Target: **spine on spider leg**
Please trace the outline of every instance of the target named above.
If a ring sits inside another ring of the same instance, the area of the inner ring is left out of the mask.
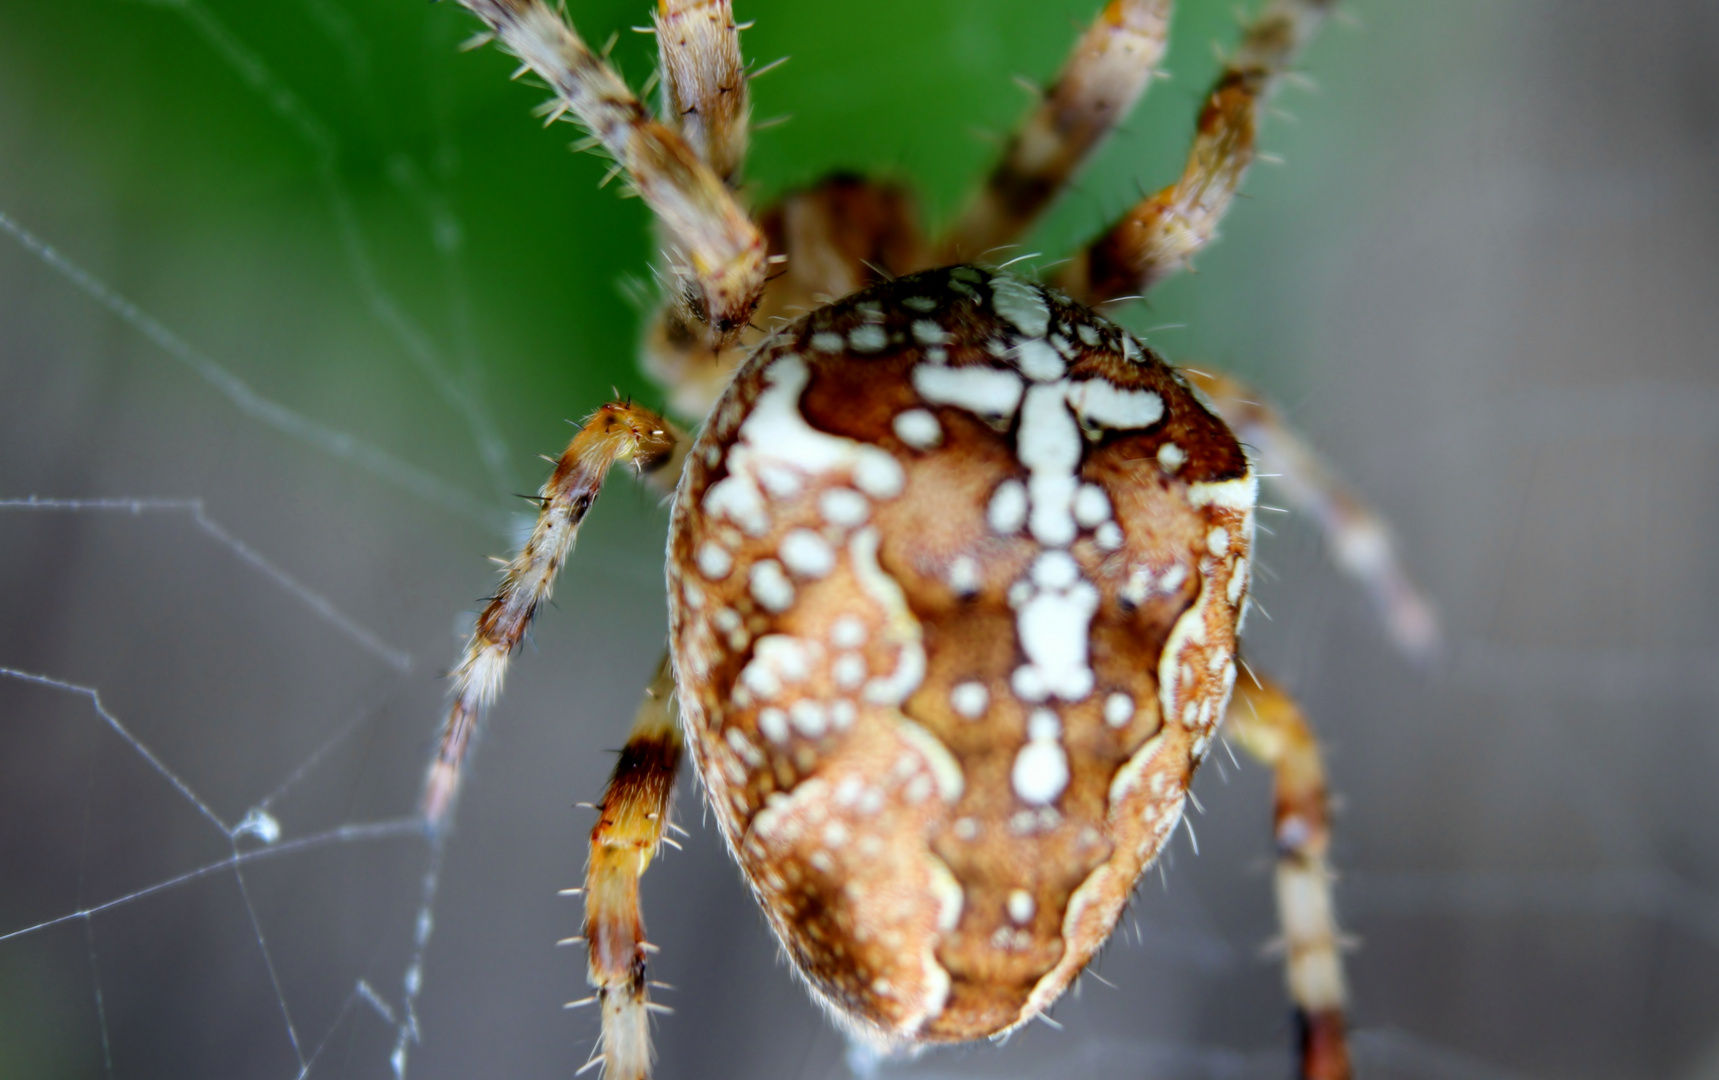
[[[1295,508],[1312,516],[1320,528],[1334,564],[1367,592],[1399,651],[1424,665],[1437,660],[1443,648],[1438,616],[1404,568],[1391,532],[1385,522],[1342,482],[1307,443],[1270,406],[1263,404],[1257,391],[1231,377],[1186,370],[1185,374],[1208,398],[1241,442],[1256,448],[1258,468]]]
[[[1010,141],[986,183],[940,246],[943,262],[975,258],[1024,234],[1078,169],[1145,93],[1166,47],[1174,0],[1111,0],[1078,41],[1056,79]]]
[[[572,439],[538,496],[540,511],[530,538],[505,569],[501,586],[479,616],[461,662],[452,675],[452,703],[427,780],[423,808],[432,826],[442,821],[456,793],[463,762],[485,710],[498,698],[511,654],[520,644],[538,607],[550,598],[555,577],[570,553],[581,524],[611,467],[630,462],[643,472],[654,472],[676,459],[675,449],[684,440],[664,418],[630,403],[610,403],[593,414]]]
[[[739,29],[733,19],[731,0],[660,0],[654,17],[663,74],[663,113],[720,179],[733,184],[746,155],[750,109],[748,80],[739,43]]]
[[[1351,1076],[1344,1014],[1346,995],[1328,860],[1330,833],[1327,788],[1316,739],[1292,698],[1269,680],[1239,679],[1225,722],[1226,733],[1274,772],[1274,833],[1277,851],[1274,884],[1278,918],[1283,931],[1287,984],[1295,1009],[1301,1057],[1301,1076],[1309,1080],[1347,1080]]]
[[[1094,305],[1142,292],[1190,263],[1192,257],[1215,237],[1217,228],[1256,155],[1256,133],[1265,104],[1335,4],[1335,0],[1270,0],[1257,19],[1246,27],[1241,41],[1204,103],[1184,173],[1177,182],[1146,198],[1069,265],[1059,283],[1072,294]]]
[[[551,85],[559,101],[558,112],[570,112],[620,165],[670,236],[673,271],[686,279],[686,304],[714,347],[733,343],[747,326],[763,292],[766,272],[765,240],[724,182],[676,130],[655,120],[614,69],[597,56],[563,19],[540,0],[460,0],[461,4],[484,21],[500,44]]]
[[[639,904],[639,881],[664,838],[682,745],[670,662],[665,656],[638,712],[635,723],[599,805],[599,818],[592,830],[585,888],[588,975],[603,1016],[601,1054],[605,1080],[647,1080],[651,1065],[646,957],[647,947]]]

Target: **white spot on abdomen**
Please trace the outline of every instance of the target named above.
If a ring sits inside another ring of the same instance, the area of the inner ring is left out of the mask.
[[[950,337],[936,321],[922,319],[913,321],[911,328],[911,332],[916,342],[922,345],[929,346],[943,345],[949,342]],[[925,300],[930,298],[916,297],[908,300]]]
[[[1080,577],[1080,569],[1074,558],[1065,551],[1053,550],[1042,553],[1034,564],[1031,571],[1033,583],[1043,590],[1064,590],[1070,588]]]
[[[707,488],[702,501],[703,510],[708,517],[727,517],[749,535],[761,536],[769,531],[769,520],[765,508],[761,491],[751,476],[740,473],[733,473]]]
[[[803,698],[793,703],[789,710],[789,718],[794,728],[807,738],[820,738],[828,731],[828,713],[826,707],[820,702],[811,699]]]
[[[1042,338],[1049,328],[1050,311],[1042,292],[1038,288],[1004,275],[998,275],[991,279],[994,306],[999,315],[1013,324],[1029,338]]]
[[[1078,426],[1065,404],[1062,384],[1033,386],[1027,393],[1022,407],[1017,442],[1017,458],[1030,470],[1029,491],[1032,503],[1028,525],[1035,539],[1049,546],[1063,546],[1072,541],[1076,531],[1072,508],[1077,485],[1075,475],[1083,451]]]
[[[1066,363],[1054,348],[1042,340],[1030,339],[1020,343],[1015,350],[1015,359],[1022,373],[1036,382],[1048,382],[1061,378],[1066,370]]]
[[[779,551],[782,562],[795,574],[805,578],[823,578],[833,570],[835,563],[835,553],[826,541],[816,533],[806,529],[794,529],[783,538]]]
[[[970,596],[978,592],[981,584],[981,571],[978,563],[972,556],[960,555],[950,562],[948,574],[948,581],[952,589],[960,596]]]
[[[924,450],[936,447],[942,441],[942,429],[935,416],[929,411],[922,409],[911,409],[898,414],[892,422],[893,431],[903,443],[915,449]]]
[[[1111,519],[1112,513],[1111,503],[1103,489],[1093,484],[1082,484],[1077,492],[1074,509],[1075,516],[1078,524],[1086,528],[1093,528]]]
[[[877,557],[880,537],[876,527],[869,527],[856,532],[849,544],[851,565],[862,589],[883,608],[887,616],[885,639],[898,646],[897,664],[893,674],[874,678],[866,684],[863,695],[868,703],[899,706],[922,683],[926,668],[926,659],[919,622],[911,612],[899,583],[881,567]]]
[[[697,564],[701,574],[710,580],[717,581],[726,577],[732,568],[732,558],[728,550],[714,541],[708,540],[700,545],[697,554]]]
[[[1011,786],[1021,801],[1037,805],[1049,804],[1066,789],[1070,774],[1066,752],[1060,743],[1061,725],[1055,714],[1047,709],[1038,709],[1029,719],[1028,742],[1018,753],[1011,771]]]
[[[804,359],[791,353],[776,357],[763,374],[767,387],[758,397],[737,435],[741,441],[730,449],[728,460],[730,475],[712,487],[705,495],[705,510],[712,513],[737,507],[743,516],[728,515],[752,534],[751,520],[764,514],[762,506],[739,505],[761,497],[755,485],[718,496],[719,490],[752,474],[790,475],[822,474],[844,469],[853,473],[855,485],[877,499],[897,496],[905,485],[904,471],[892,454],[882,448],[818,430],[807,422],[798,404],[810,377]]]
[[[1026,488],[1018,481],[1011,479],[1002,482],[995,491],[987,509],[987,521],[992,531],[1000,535],[1013,535],[1025,524],[1028,508]]]
[[[770,558],[754,563],[749,574],[749,590],[753,598],[765,609],[775,613],[781,613],[793,605],[795,597],[794,587],[784,572],[781,564]]]
[[[1107,696],[1104,707],[1104,719],[1109,726],[1119,728],[1127,726],[1135,714],[1135,702],[1129,694],[1117,692]]]
[[[854,469],[855,484],[864,492],[876,498],[889,498],[901,493],[905,484],[905,474],[899,462],[888,452],[876,447],[864,446],[862,454]]]
[[[819,511],[824,520],[834,525],[851,526],[864,523],[869,518],[870,506],[864,496],[848,488],[832,488],[822,493],[819,498]]]
[[[1071,383],[1067,393],[1069,403],[1085,422],[1091,425],[1118,430],[1131,430],[1149,427],[1162,419],[1164,411],[1161,396],[1150,390],[1121,388],[1103,377]]]
[[[848,335],[849,346],[856,352],[868,353],[881,351],[887,344],[886,331],[882,326],[867,324],[855,328]]]
[[[833,644],[842,648],[856,648],[864,644],[868,636],[865,624],[855,616],[845,615],[836,620],[831,628],[830,637]]]
[[[970,681],[961,683],[953,687],[950,698],[952,707],[957,714],[969,719],[976,719],[983,715],[989,705],[989,693],[985,686],[979,682]]]
[[[1011,416],[1019,406],[1024,387],[1021,377],[1012,371],[984,366],[948,367],[919,364],[912,370],[912,379],[915,389],[923,399],[930,403],[952,405],[981,416]]]
[[[1049,590],[1039,591],[1017,611],[1017,636],[1038,683],[1049,693],[1069,701],[1078,701],[1092,691],[1094,676],[1088,664],[1088,634],[1091,620],[1098,607],[1099,595],[1097,587],[1081,579],[1065,591]]]
[[[1009,893],[1006,903],[1009,918],[1017,924],[1027,924],[1033,917],[1036,910],[1036,905],[1032,895],[1024,890],[1016,889]]]

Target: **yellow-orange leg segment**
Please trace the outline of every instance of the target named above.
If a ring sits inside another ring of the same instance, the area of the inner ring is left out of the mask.
[[[1215,237],[1216,231],[1256,153],[1256,133],[1264,105],[1303,47],[1314,35],[1336,0],[1269,0],[1260,16],[1244,30],[1242,41],[1203,105],[1185,172],[1178,181],[1144,200],[1068,265],[1058,284],[1069,294],[1093,307],[1147,291],[1152,285],[1187,265],[1193,256]]]
[[[676,128],[656,121],[615,70],[594,53],[567,22],[540,0],[460,0],[461,4],[483,20],[499,43],[545,80],[557,95],[551,114],[571,113],[628,174],[635,188],[660,221],[670,241],[671,271],[681,278],[690,319],[700,322],[713,348],[732,344],[747,326],[765,287],[766,256],[764,239],[720,176]]]
[[[639,881],[664,838],[675,780],[683,746],[672,670],[665,656],[646,694],[599,807],[599,818],[591,834],[585,889],[589,976],[602,1017],[602,1043],[599,1051],[606,1080],[646,1080],[651,1073],[650,1010],[646,977],[646,943],[639,903]]]
[[[1299,511],[1309,514],[1320,527],[1334,564],[1368,593],[1397,648],[1413,659],[1425,661],[1435,657],[1441,648],[1441,633],[1436,613],[1406,572],[1387,524],[1342,482],[1313,449],[1248,385],[1228,375],[1213,375],[1184,368],[1184,374],[1207,395],[1221,417],[1241,442],[1253,448],[1259,472]]]
[[[1224,735],[1274,771],[1275,784],[1274,832],[1276,844],[1275,894],[1279,921],[1283,931],[1288,989],[1295,1009],[1301,1057],[1299,1074],[1306,1080],[1346,1080],[1350,1075],[1344,1013],[1346,995],[1327,856],[1330,837],[1327,788],[1316,738],[1292,698],[1273,682],[1245,675],[1237,683],[1224,723]]]
[[[748,139],[749,89],[730,0],[660,0],[654,18],[663,75],[663,114],[719,177],[732,184],[744,162]]]
[[[1024,234],[1089,156],[1143,95],[1163,54],[1168,35],[1173,0],[1110,0],[1076,45],[1061,71],[1010,142],[979,193],[940,245],[940,261],[947,263],[976,259]]]
[[[485,711],[499,695],[510,658],[523,639],[536,610],[550,597],[556,575],[570,554],[579,528],[611,467],[628,462],[645,474],[672,467],[687,440],[662,417],[630,403],[618,402],[603,406],[585,422],[556,463],[556,468],[538,495],[540,510],[535,527],[521,551],[506,565],[501,586],[478,618],[462,659],[452,676],[452,703],[426,783],[424,814],[433,826],[443,819],[457,792],[462,764]]]

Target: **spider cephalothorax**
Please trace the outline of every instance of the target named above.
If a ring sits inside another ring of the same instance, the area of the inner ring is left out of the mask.
[[[835,1007],[892,1041],[974,1039],[1011,1028],[1046,1009],[1108,936],[1135,880],[1180,817],[1190,770],[1205,752],[1236,676],[1234,645],[1253,527],[1254,479],[1235,439],[1160,359],[1112,323],[1035,285],[967,265],[890,281],[813,312],[772,335],[740,370],[696,444],[677,495],[670,539],[671,639],[690,743],[715,814],[773,925],[812,985]]]
[[[629,402],[610,402],[585,422],[542,490],[538,522],[472,634],[426,790],[431,821],[448,813],[470,739],[609,469],[625,462],[675,487],[667,570],[672,640],[601,803],[586,874],[586,937],[609,1077],[640,1080],[650,1074],[649,996],[637,884],[664,836],[684,733],[718,823],[789,957],[830,1011],[857,1036],[889,1048],[981,1038],[1042,1016],[1107,939],[1138,878],[1180,818],[1189,781],[1219,728],[1276,771],[1277,890],[1306,1076],[1346,1077],[1341,969],[1326,869],[1326,796],[1317,747],[1289,696],[1251,673],[1238,681],[1237,631],[1247,602],[1256,477],[1238,434],[1324,528],[1342,566],[1371,590],[1401,644],[1426,647],[1434,623],[1397,565],[1385,529],[1246,388],[1224,377],[1177,370],[1095,310],[1120,303],[1182,267],[1210,240],[1249,163],[1262,105],[1332,0],[1268,0],[1204,104],[1183,178],[1144,200],[1067,263],[1052,289],[972,262],[1018,238],[1145,88],[1165,44],[1171,0],[1109,0],[960,219],[927,240],[905,190],[843,174],[749,214],[736,183],[746,144],[747,78],[729,0],[657,0],[665,110],[660,121],[542,0],[461,0],[556,91],[549,112],[571,113],[626,172],[663,227],[665,301],[645,335],[642,361],[674,411],[705,424],[694,442],[658,413]]]

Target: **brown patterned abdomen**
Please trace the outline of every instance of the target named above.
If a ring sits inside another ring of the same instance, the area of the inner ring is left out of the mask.
[[[888,1042],[968,1040],[1007,1030],[1047,1008],[1108,936],[1133,884],[1178,819],[1190,772],[1204,754],[1234,678],[1234,642],[1252,533],[1253,479],[1236,441],[1154,354],[1089,310],[1009,277],[963,266],[892,281],[815,312],[770,338],[740,371],[699,440],[676,500],[670,558],[673,649],[691,745],[717,817],[779,936],[815,988],[861,1032]]]

